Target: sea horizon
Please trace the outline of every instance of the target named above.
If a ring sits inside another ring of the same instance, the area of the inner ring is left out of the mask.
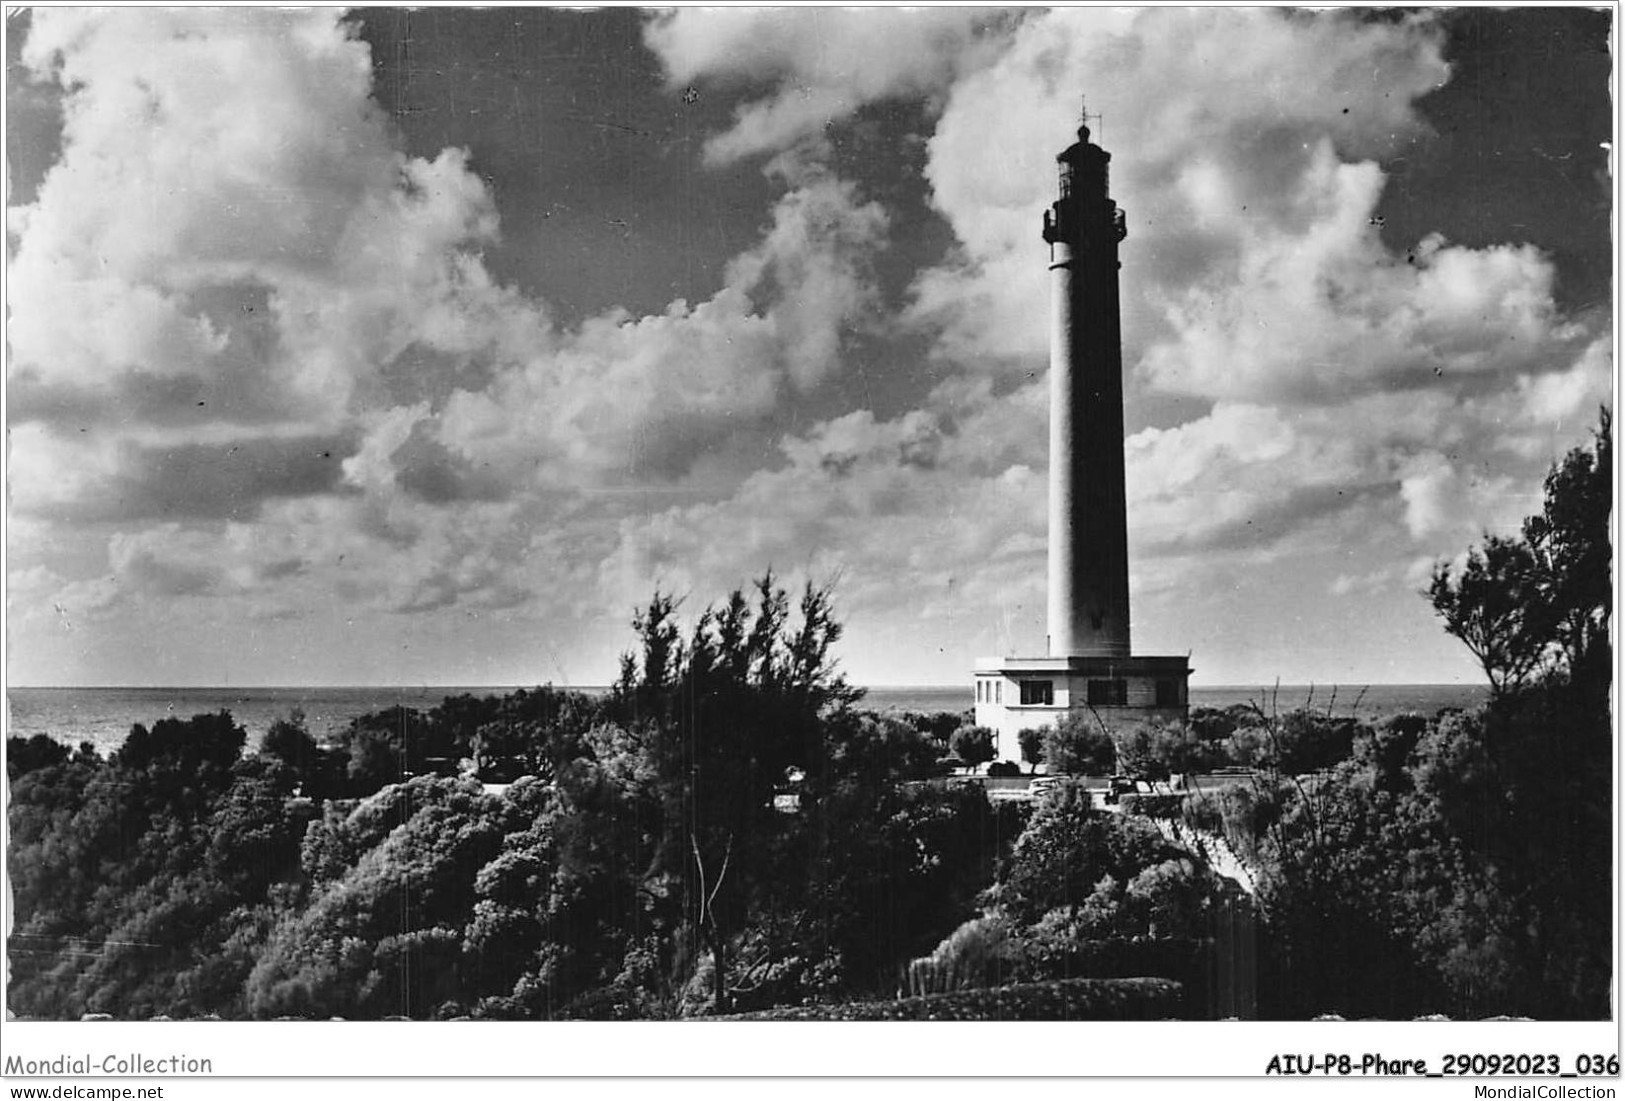
[[[310,733],[320,739],[334,740],[357,717],[398,706],[427,711],[451,697],[503,695],[542,688],[602,695],[610,685],[417,685],[272,685],[6,686],[6,736],[44,735],[73,746],[88,741],[102,754],[116,750],[136,723],[148,726],[163,719],[226,711],[247,731],[250,746],[256,746],[273,722],[300,713]],[[1236,705],[1252,705],[1285,711],[1304,707],[1371,720],[1398,713],[1434,714],[1445,707],[1474,707],[1489,696],[1485,686],[1433,683],[1341,684],[1192,685],[1190,706],[1220,709]],[[858,685],[865,693],[858,706],[877,713],[967,711],[975,705],[972,685],[968,684]]]

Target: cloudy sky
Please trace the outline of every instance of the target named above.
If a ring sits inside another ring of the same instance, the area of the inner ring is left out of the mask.
[[[594,684],[610,680],[632,609],[659,585],[698,609],[771,567],[792,584],[837,579],[845,668],[858,683],[963,683],[975,656],[1043,650],[1047,287],[1040,218],[1085,93],[1130,226],[1122,260],[1134,648],[1191,655],[1198,684],[1474,681],[1474,666],[1418,595],[1430,565],[1537,508],[1543,470],[1585,435],[1613,386],[1607,14],[1567,8],[1419,12],[1153,9],[562,11],[233,10],[24,11],[8,22],[8,676],[19,684]]]

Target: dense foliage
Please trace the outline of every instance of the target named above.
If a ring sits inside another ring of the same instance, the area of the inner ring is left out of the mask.
[[[1428,593],[1445,626],[1479,658],[1493,692],[1492,703],[1476,713],[1451,712],[1311,731],[1293,718],[1260,714],[1260,771],[1249,784],[1186,807],[1193,821],[1221,831],[1259,867],[1270,929],[1260,999],[1276,1015],[1402,1016],[1433,1012],[1461,1015],[1517,1014],[1546,1018],[1606,1018],[1612,979],[1611,777],[1613,773],[1611,607],[1611,420],[1605,412],[1591,448],[1573,451],[1547,475],[1542,514],[1526,520],[1520,539],[1487,539],[1459,574],[1441,565]],[[1242,736],[1209,715],[1196,733],[1209,744]]]
[[[963,715],[866,714],[831,658],[840,631],[826,591],[809,587],[795,605],[770,577],[680,627],[676,600],[658,593],[635,618],[636,643],[607,697],[540,689],[360,716],[329,746],[288,715],[247,755],[245,732],[225,713],[139,725],[110,757],[36,737],[8,742],[11,1011],[22,1016],[651,1018],[771,1010],[798,1017],[1156,1014],[1257,1015],[1607,1017],[1612,980],[1611,446],[1606,415],[1593,443],[1552,468],[1542,510],[1515,539],[1488,540],[1461,571],[1439,568],[1428,593],[1445,624],[1480,660],[1495,694],[1485,709],[1364,721],[1326,706],[1194,709],[1186,725],[1113,731],[1089,712],[1020,739],[1024,759],[1059,774],[1204,777],[1187,795],[1126,795],[1107,809],[1076,779],[1060,779],[1037,802],[991,801],[980,782],[943,775],[945,761],[988,761],[992,739]],[[1164,977],[1119,1005],[1067,980]]]
[[[331,746],[317,743],[296,714],[274,724],[255,754],[244,755],[245,733],[224,713],[136,728],[109,760],[42,739],[9,745],[11,870],[19,921],[12,938],[11,1009],[26,1016],[423,1017],[663,1017],[894,993],[900,968],[966,918],[1021,826],[1022,808],[991,805],[980,789],[934,779],[960,716],[863,714],[829,654],[839,634],[826,592],[809,588],[795,606],[770,578],[679,630],[676,602],[659,593],[636,618],[637,642],[611,695],[599,699],[545,688],[490,698],[453,697],[428,712],[396,707],[356,719]]]
[[[9,869],[18,920],[9,945],[15,967],[9,1006],[20,1015],[56,1016],[114,1009],[126,1016],[242,1012],[241,991],[258,939],[279,903],[279,889],[295,871],[310,804],[289,799],[294,780],[275,759],[240,757],[245,732],[223,713],[135,727],[121,748],[104,762],[87,745],[65,759],[20,773],[11,784]]]
[[[1218,1016],[1211,980],[1229,946],[1217,934],[1221,921],[1237,907],[1251,914],[1252,906],[1238,886],[1217,874],[1201,853],[1145,816],[1109,811],[1095,804],[1088,788],[1080,781],[1067,779],[1044,794],[991,886],[982,893],[980,912],[910,964],[905,990],[918,996],[1081,978],[1101,979],[1153,975],[1176,979],[1179,999],[1160,1015],[1190,1017]]]

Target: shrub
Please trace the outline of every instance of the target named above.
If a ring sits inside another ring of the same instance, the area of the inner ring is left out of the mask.
[[[1012,761],[1001,761],[990,764],[986,772],[989,777],[1018,777],[1022,775],[1021,767]]]
[[[1279,719],[1280,757],[1279,766],[1284,773],[1299,774],[1327,769],[1351,756],[1356,735],[1365,731],[1364,726],[1352,717],[1335,717],[1306,709],[1296,709]]]
[[[1135,930],[1156,939],[1196,937],[1207,931],[1207,907],[1215,887],[1212,875],[1203,873],[1191,859],[1172,858],[1139,872],[1125,887],[1124,908],[1129,911],[1128,920],[1138,926]]]
[[[1152,818],[1180,819],[1185,796],[1178,794],[1144,794],[1132,793],[1120,796],[1120,805],[1123,813],[1139,815]]]
[[[1198,707],[1190,709],[1188,722],[1191,733],[1198,740],[1204,742],[1219,742],[1229,737],[1238,728],[1238,716],[1234,708],[1224,710],[1207,707]]]
[[[982,915],[963,923],[941,942],[931,954],[911,961],[906,972],[906,988],[909,995],[914,996],[943,993],[955,990],[980,988],[996,982],[1001,976],[1004,944],[1009,932],[1007,921],[1000,916]]]

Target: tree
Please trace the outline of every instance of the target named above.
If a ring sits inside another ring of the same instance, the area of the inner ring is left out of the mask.
[[[1353,751],[1356,738],[1367,731],[1357,719],[1345,716],[1333,716],[1325,712],[1299,708],[1282,713],[1255,704],[1250,718],[1219,747],[1223,759],[1234,764],[1266,769],[1291,776],[1327,769],[1348,757]],[[1185,746],[1187,760],[1197,756],[1188,742]]]
[[[854,777],[813,806],[811,818],[799,836],[809,883],[799,905],[797,952],[828,980],[808,992],[818,994],[833,988],[843,994],[889,995],[895,988],[899,966],[925,952],[975,912],[978,892],[988,884],[1024,824],[1027,804],[1016,800],[990,802],[981,785],[894,784]],[[795,887],[781,878],[775,885],[775,895]]]
[[[1611,506],[1611,413],[1605,408],[1600,414],[1591,449],[1576,448],[1547,473],[1542,512],[1525,520],[1520,538],[1487,536],[1482,548],[1472,548],[1460,575],[1454,578],[1449,564],[1437,565],[1427,594],[1450,633],[1462,641],[1480,662],[1497,700],[1519,691],[1540,673],[1553,672],[1600,681],[1608,676],[1611,652],[1608,640],[1612,598],[1611,549],[1608,530]]]
[[[13,780],[28,772],[57,765],[68,759],[70,752],[69,748],[44,734],[36,734],[26,739],[14,735],[7,739],[6,756],[7,778]]]
[[[466,718],[460,723],[466,731],[472,724],[473,733],[467,737],[466,755],[473,758],[480,777],[490,782],[509,782],[526,773],[545,779],[552,777],[585,752],[583,736],[601,723],[608,701],[583,694],[546,687],[520,691],[499,700],[486,712]]]
[[[634,620],[642,651],[626,653],[609,711],[635,738],[655,780],[665,837],[647,877],[671,886],[687,928],[712,956],[713,1008],[720,1012],[727,1004],[730,946],[747,915],[753,895],[775,876],[774,852],[788,826],[774,808],[774,795],[795,770],[804,773],[815,795],[823,768],[824,723],[846,711],[861,696],[839,673],[831,650],[843,631],[834,616],[830,588],[807,585],[792,619],[789,598],[770,573],[757,582],[755,606],[737,589],[721,608],[706,608],[685,643],[675,618],[677,601],[659,592]]]
[[[1048,732],[1045,728],[1025,728],[1019,731],[1017,737],[1022,759],[1030,765],[1030,772],[1035,771],[1037,765],[1045,761],[1045,748]]]
[[[950,738],[950,749],[972,769],[993,759],[996,752],[993,732],[989,728],[971,725],[959,727]]]
[[[843,781],[859,783],[876,794],[885,785],[928,778],[934,774],[940,748],[938,742],[903,719],[863,712],[852,715],[829,732],[824,764],[831,778],[840,777]]]
[[[206,769],[226,770],[236,761],[246,739],[246,732],[236,724],[229,713],[223,710],[217,713],[194,716],[190,719],[165,718],[155,723],[150,730],[140,724],[135,725],[124,742],[112,757],[112,763],[122,768],[150,771],[154,769],[172,770],[177,774]]]
[[[1171,774],[1193,771],[1201,757],[1199,748],[1188,735],[1185,725],[1152,722],[1134,724],[1119,736],[1116,747],[1119,770],[1131,776],[1152,780],[1168,780]]]
[[[1124,887],[1123,919],[1136,923],[1135,933],[1143,932],[1152,937],[1199,937],[1207,931],[1207,910],[1216,887],[1215,877],[1191,859],[1181,857],[1168,859],[1140,870]]]
[[[296,709],[288,717],[275,719],[260,742],[260,756],[279,763],[290,789],[297,787],[301,795],[318,800],[342,795],[347,761],[342,754],[322,748],[308,732],[303,712]]]
[[[286,718],[276,718],[263,737],[260,746],[260,753],[278,760],[300,774],[309,772],[319,750],[315,739],[308,733],[303,712],[295,708]]]
[[[1264,762],[1271,770],[1273,814],[1254,814],[1251,829],[1283,980],[1273,985],[1294,1000],[1287,1010],[1401,1016],[1444,1010],[1454,1015],[1523,1014],[1550,1019],[1607,1017],[1611,1003],[1612,877],[1610,572],[1611,418],[1605,409],[1591,449],[1574,449],[1547,474],[1542,512],[1525,520],[1520,537],[1487,537],[1458,574],[1439,566],[1427,594],[1450,632],[1473,651],[1492,687],[1492,704],[1473,713],[1443,713],[1431,722],[1408,716],[1374,729],[1317,715],[1259,716]]]
[[[1128,884],[1141,870],[1187,855],[1166,839],[1150,821],[1136,816],[1106,813],[1093,808],[1091,795],[1079,780],[1062,781],[1055,793],[1037,806],[999,873],[998,882],[992,893],[993,901],[1019,925],[1031,925],[1057,907],[1082,908],[1095,893],[1100,881],[1109,875],[1116,884]]]
[[[1116,753],[1112,738],[1093,714],[1070,712],[1058,720],[1054,728],[1048,728],[1044,754],[1052,772],[1072,774],[1105,775],[1115,772]]]
[[[298,1014],[377,1018],[391,1013],[424,1018],[446,1000],[468,996],[462,973],[461,934],[478,902],[477,874],[501,852],[505,832],[505,805],[471,781],[419,776],[381,792],[343,817],[324,822],[322,829],[342,836],[355,856],[350,866],[332,869],[337,877],[318,883],[308,904],[279,924],[245,982],[247,1011],[258,1017]]]
[[[16,943],[22,949],[7,997],[18,1012],[45,1017],[75,1017],[88,1010],[127,1017],[233,1011],[247,967],[258,950],[269,896],[298,873],[299,841],[308,811],[289,806],[284,765],[270,757],[239,758],[246,733],[223,712],[135,727],[121,748],[104,762],[85,750],[55,765],[26,772],[11,786],[9,883],[16,903]]]
[[[1490,535],[1481,548],[1471,549],[1460,575],[1453,578],[1448,562],[1435,566],[1428,594],[1438,615],[1444,620],[1446,630],[1465,644],[1479,662],[1497,698],[1521,687],[1541,667],[1552,638],[1547,605],[1540,590],[1541,579],[1537,561],[1526,542]]]
[[[947,711],[937,711],[928,713],[912,712],[904,712],[899,717],[935,742],[940,750],[945,751],[949,739],[955,730],[971,721],[972,711],[961,713]]]
[[[1535,560],[1554,641],[1570,673],[1580,670],[1594,654],[1607,649],[1612,600],[1611,551],[1609,530],[1612,496],[1611,465],[1611,412],[1603,408],[1593,434],[1593,449],[1575,448],[1546,474],[1542,513],[1524,520],[1523,537]]]

